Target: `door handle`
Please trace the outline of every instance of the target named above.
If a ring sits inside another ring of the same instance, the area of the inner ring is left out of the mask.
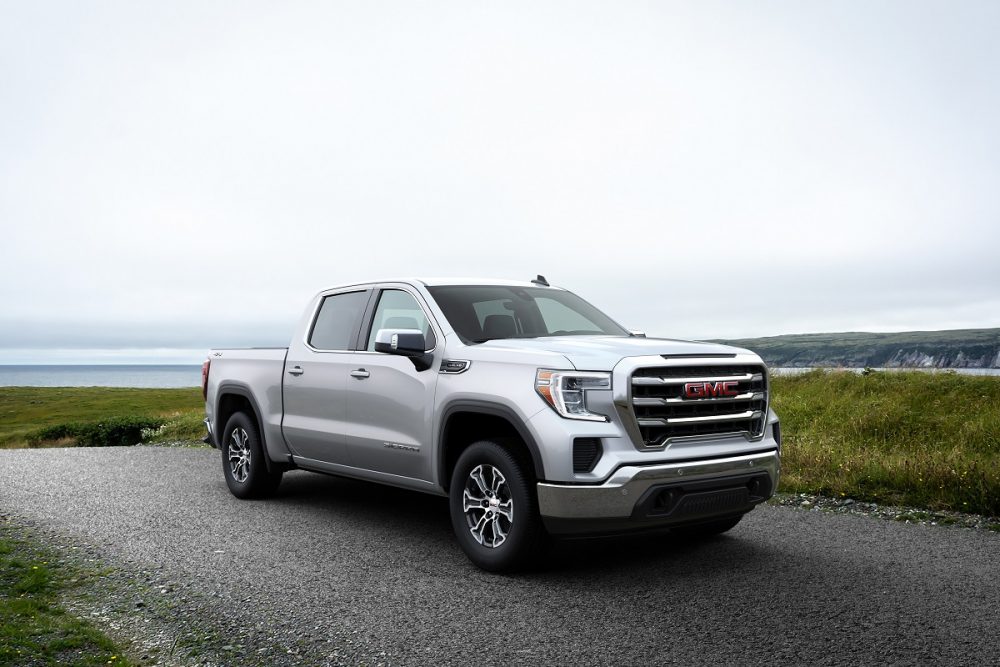
[[[294,376],[299,376],[303,374],[304,370],[299,366],[294,366],[286,372]]]
[[[350,372],[350,376],[360,379],[368,378],[370,376],[370,372],[369,372],[363,368],[359,368]]]

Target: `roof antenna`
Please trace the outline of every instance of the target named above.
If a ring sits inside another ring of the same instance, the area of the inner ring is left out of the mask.
[[[544,276],[538,273],[536,279],[532,280],[532,283],[540,286],[544,286],[548,287],[550,285]]]

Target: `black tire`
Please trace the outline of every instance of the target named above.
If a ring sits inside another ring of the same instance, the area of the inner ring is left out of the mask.
[[[734,517],[690,525],[672,528],[671,532],[678,535],[691,538],[706,538],[724,533],[732,529],[740,522],[744,515],[739,515]]]
[[[506,450],[494,441],[484,440],[472,444],[462,452],[453,469],[449,492],[449,504],[453,528],[460,546],[472,562],[482,569],[493,572],[510,571],[527,566],[543,544],[545,535],[538,512],[532,477],[526,474],[524,467]],[[466,506],[466,488],[472,489],[469,503],[480,497],[486,502],[482,507]],[[487,491],[483,493],[473,474],[477,469]],[[491,471],[499,471],[500,477],[495,477]]]
[[[276,465],[272,465],[272,470],[268,471],[255,419],[242,412],[237,412],[231,416],[226,425],[220,443],[223,471],[228,488],[234,496],[245,499],[266,497],[274,493],[281,481],[283,470]]]

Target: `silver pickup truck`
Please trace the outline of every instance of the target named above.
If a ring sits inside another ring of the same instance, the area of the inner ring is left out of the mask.
[[[209,442],[219,448],[228,489],[239,498],[265,497],[276,490],[285,471],[294,468],[361,479],[448,497],[452,522],[459,545],[476,565],[495,572],[525,565],[548,536],[590,535],[663,528],[700,537],[726,531],[776,490],[780,466],[780,430],[777,416],[769,408],[768,372],[760,358],[749,351],[716,344],[652,338],[625,329],[574,293],[552,286],[540,276],[532,282],[477,280],[397,280],[341,286],[319,292],[308,305],[288,348],[214,349],[202,370]]]

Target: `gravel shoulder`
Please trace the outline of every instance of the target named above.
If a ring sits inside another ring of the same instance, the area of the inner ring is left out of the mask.
[[[889,505],[860,501],[847,497],[835,498],[814,494],[799,493],[797,494],[777,494],[769,500],[769,504],[797,508],[802,510],[856,515],[922,525],[959,527],[977,530],[1000,532],[1000,517],[994,517],[977,514]]]
[[[570,664],[714,664],[752,659],[769,663],[857,664],[874,662],[964,664],[1000,662],[1000,646],[991,639],[1000,633],[1000,534],[988,530],[883,520],[848,510],[802,511],[803,498],[794,497],[795,506],[766,505],[752,512],[731,534],[698,544],[662,535],[559,543],[537,571],[511,576],[483,574],[466,561],[452,538],[445,500],[370,484],[300,472],[290,472],[274,500],[241,502],[226,491],[216,450],[204,448],[137,447],[0,451],[0,513],[48,544],[110,569],[75,606],[133,645],[136,656],[144,664]]]

